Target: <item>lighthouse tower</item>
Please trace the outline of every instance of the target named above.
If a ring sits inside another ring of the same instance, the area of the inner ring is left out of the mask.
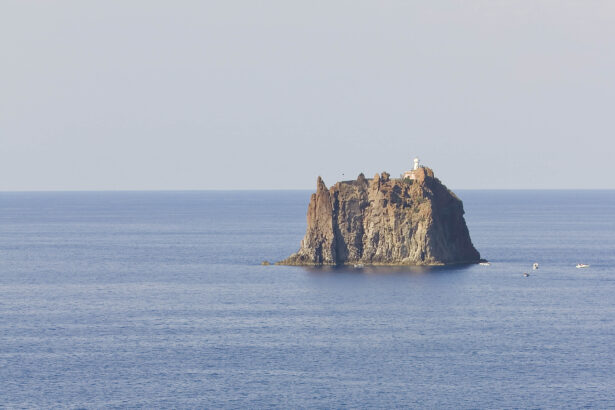
[[[420,161],[418,157],[415,157],[414,160],[414,164],[413,169],[414,171],[418,170],[419,166],[419,163]]]
[[[415,157],[413,161],[413,169],[409,171],[404,172],[403,177],[403,179],[409,179],[413,180],[417,178],[415,173],[420,167],[420,161],[418,157]]]

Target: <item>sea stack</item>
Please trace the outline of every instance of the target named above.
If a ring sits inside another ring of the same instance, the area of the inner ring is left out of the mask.
[[[397,179],[392,179],[388,173],[376,174],[373,179],[367,179],[361,173],[356,180],[337,182],[329,190],[322,179],[318,176],[316,192],[312,194],[307,213],[307,230],[298,252],[277,264],[287,265],[341,265],[345,264],[388,265],[440,265],[470,263],[479,263],[480,254],[473,246],[465,220],[462,201],[438,180],[431,169],[419,166],[416,158],[414,169],[407,172]]]

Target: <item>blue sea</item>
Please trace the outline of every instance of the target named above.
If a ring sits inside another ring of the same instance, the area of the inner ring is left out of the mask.
[[[615,191],[460,191],[472,240],[490,266],[322,269],[259,265],[263,260],[278,261],[296,251],[305,232],[309,191],[205,191],[201,192],[120,192],[0,193],[0,408],[579,408],[615,408]],[[575,269],[577,263],[591,264],[588,269]]]

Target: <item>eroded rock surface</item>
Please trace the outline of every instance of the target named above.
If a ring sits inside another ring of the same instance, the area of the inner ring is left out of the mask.
[[[369,180],[360,174],[357,180],[338,182],[328,190],[322,179],[318,177],[316,193],[312,194],[307,213],[307,230],[298,252],[278,264],[291,265],[329,265],[352,264],[409,265],[435,265],[465,263],[477,263],[480,259],[480,255],[473,245],[463,216],[464,212],[461,200],[438,180],[430,168],[418,168],[415,180],[391,179],[389,174],[384,172]]]

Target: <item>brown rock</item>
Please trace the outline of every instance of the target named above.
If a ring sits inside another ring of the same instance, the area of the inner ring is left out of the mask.
[[[411,185],[399,179],[391,179],[386,171],[370,180],[360,177],[355,181],[338,182],[329,190],[319,176],[316,193],[312,194],[307,214],[307,230],[299,251],[278,264],[299,265],[380,264],[385,265],[436,265],[462,263],[477,263],[480,259],[480,255],[473,245],[463,216],[464,212],[462,202],[437,179],[430,168],[419,168],[415,174],[416,178]]]

